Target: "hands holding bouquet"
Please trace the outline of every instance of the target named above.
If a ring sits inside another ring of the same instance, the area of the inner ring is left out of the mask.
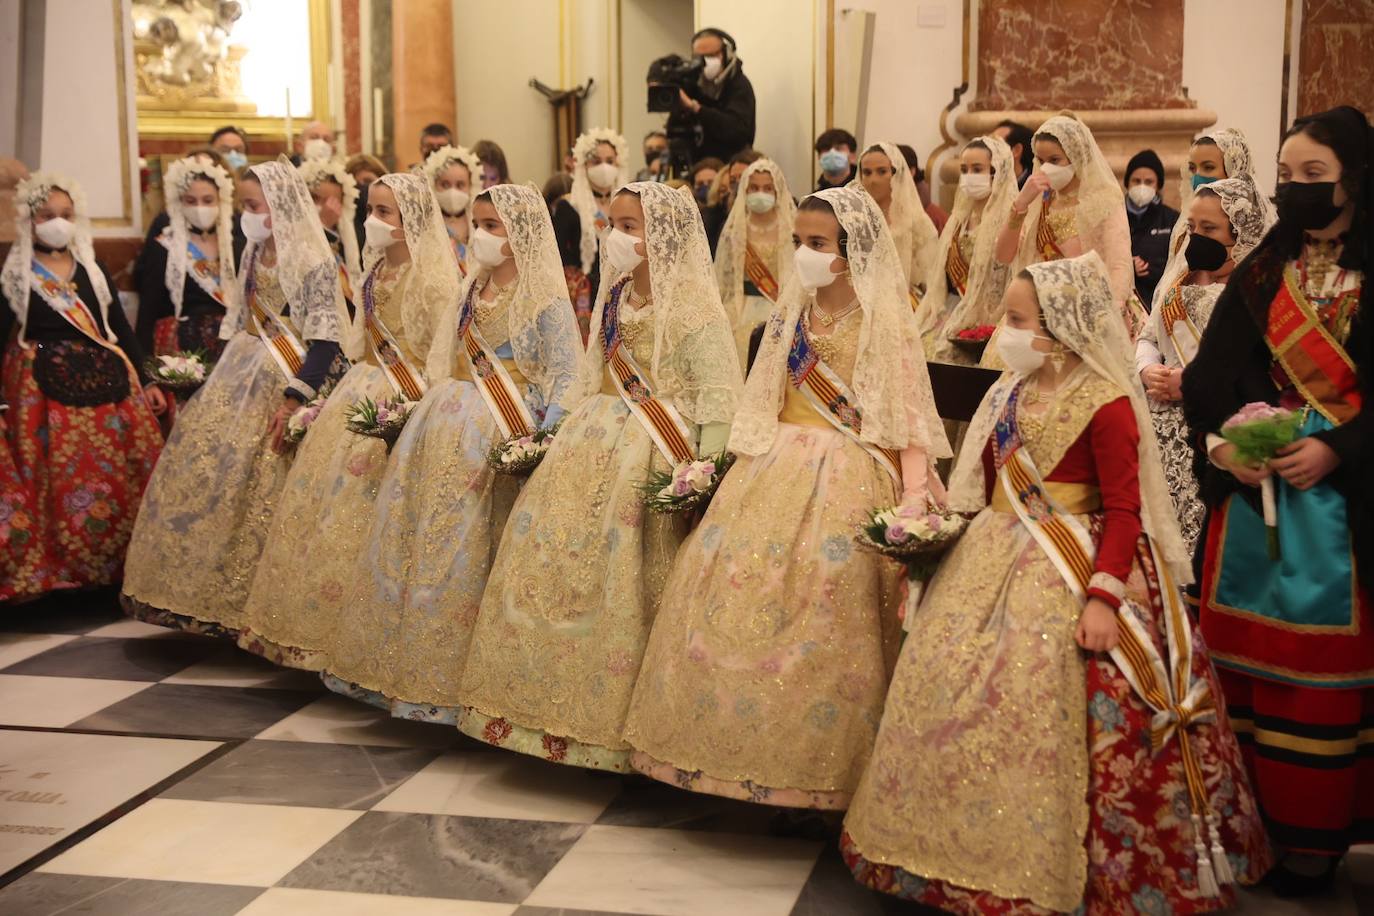
[[[295,410],[286,421],[283,437],[284,446],[293,447],[299,445],[324,406],[325,397],[319,396]]]
[[[670,472],[652,473],[641,489],[645,506],[651,511],[663,514],[672,514],[705,506],[736,459],[732,453],[722,452],[716,455],[681,463]]]
[[[1253,402],[1246,405],[1222,425],[1221,434],[1227,443],[1214,450],[1215,460],[1244,484],[1259,487],[1270,559],[1278,559],[1277,510],[1271,470],[1276,470],[1293,486],[1307,490],[1335,467],[1334,453],[1318,440],[1307,438],[1294,442],[1305,419],[1305,411],[1284,409],[1261,402]],[[1323,469],[1325,453],[1330,453],[1331,463]]]
[[[909,622],[920,599],[925,584],[935,573],[940,557],[962,534],[969,522],[965,517],[942,506],[927,503],[924,498],[916,501],[905,501],[898,506],[871,510],[865,522],[859,526],[855,539],[859,548],[901,561],[906,567],[908,582],[908,597],[902,612],[903,620]]]

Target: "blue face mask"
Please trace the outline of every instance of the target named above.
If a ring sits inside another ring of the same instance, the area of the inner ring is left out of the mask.
[[[231,150],[222,154],[225,161],[230,167],[236,170],[241,169],[248,164],[247,156],[243,153],[237,150]]]
[[[1199,174],[1193,174],[1191,178],[1193,191],[1202,186],[1219,180],[1218,176],[1206,176]]]
[[[846,153],[832,149],[820,155],[820,164],[822,171],[831,174],[843,174],[849,170],[849,161]]]

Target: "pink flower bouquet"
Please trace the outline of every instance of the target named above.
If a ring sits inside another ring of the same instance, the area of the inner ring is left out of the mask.
[[[375,402],[365,397],[346,408],[346,429],[358,435],[381,439],[386,443],[387,451],[391,450],[414,409],[415,403],[399,397]]]
[[[1221,436],[1235,446],[1237,459],[1247,464],[1260,464],[1273,458],[1279,450],[1296,440],[1305,418],[1305,411],[1284,409],[1261,402],[1252,402],[1245,405],[1221,426]],[[1277,525],[1277,512],[1272,475],[1261,482],[1261,501],[1266,533],[1266,542],[1270,558],[1276,560],[1280,554]]]
[[[900,505],[871,510],[865,522],[859,525],[855,538],[858,548],[900,561],[905,565],[908,579],[908,599],[903,612],[904,619],[909,621],[926,582],[933,576],[942,554],[962,535],[969,522],[965,517],[942,507],[918,505]]]
[[[673,514],[701,507],[708,503],[726,472],[735,460],[735,456],[727,451],[720,454],[692,461],[684,461],[670,472],[653,473],[640,488],[645,506],[651,511],[662,514]]]
[[[325,396],[318,396],[296,410],[288,419],[283,439],[285,443],[291,446],[297,446],[302,442],[311,426],[323,408],[325,400]]]
[[[531,434],[511,437],[494,445],[489,452],[487,458],[488,465],[499,473],[513,475],[526,475],[532,472],[542,460],[552,444],[557,432],[559,423],[547,429],[537,429]]]

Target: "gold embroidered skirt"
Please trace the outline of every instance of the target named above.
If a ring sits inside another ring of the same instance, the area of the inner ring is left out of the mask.
[[[240,331],[231,339],[202,388],[182,408],[147,487],[127,555],[122,599],[129,613],[152,622],[192,629],[236,631],[242,624],[243,607],[267,534],[269,523],[290,464],[290,457],[275,455],[265,434],[286,383],[260,339]]]
[[[864,450],[837,430],[781,423],[774,446],[765,456],[742,457],[727,475],[700,525],[680,550],[652,634],[627,722],[626,739],[636,750],[634,766],[653,777],[697,791],[786,806],[834,809],[846,807],[872,747],[898,642],[900,565],[854,547],[855,521],[872,508],[897,502],[895,483]]]
[[[548,454],[526,483],[511,512],[480,606],[459,693],[465,709],[459,728],[490,743],[559,762],[617,771],[627,771],[629,750],[620,733],[663,584],[683,534],[683,521],[647,512],[639,489],[653,467],[665,471],[668,465],[618,396],[597,394],[566,419]]]
[[[370,529],[377,489],[387,464],[386,446],[381,440],[358,435],[345,429],[347,408],[365,396],[375,401],[393,394],[381,369],[365,363],[353,366],[332,393],[299,448],[282,491],[246,605],[239,645],[279,664],[318,671],[324,667],[329,646],[345,601],[360,575],[358,557]]]

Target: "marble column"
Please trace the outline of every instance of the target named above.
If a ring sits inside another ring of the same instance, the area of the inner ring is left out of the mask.
[[[1300,72],[1296,115],[1312,114],[1347,104],[1360,108],[1367,116],[1374,117],[1374,36],[1374,5],[1367,0],[1303,0],[1298,67]]]
[[[456,118],[452,10],[452,0],[406,0],[392,5],[392,101],[394,116],[393,141],[397,169],[403,171],[419,160],[419,137],[421,129],[428,123],[439,122],[456,129]]]
[[[1033,128],[1050,116],[1066,109],[1075,111],[1091,129],[1111,165],[1120,176],[1132,154],[1144,148],[1154,148],[1166,167],[1165,201],[1178,205],[1178,170],[1184,163],[1193,135],[1216,122],[1216,115],[1188,98],[1182,84],[1184,1],[1176,0],[1001,0],[980,4],[977,19],[977,94],[953,122],[959,135],[968,138],[989,132],[1001,120],[1010,118]],[[957,160],[950,156],[942,165],[942,179],[957,182]]]
[[[340,0],[339,11],[341,16],[342,58],[344,107],[341,127],[344,133],[344,148],[351,153],[363,150],[362,121],[361,30],[359,0]]]

